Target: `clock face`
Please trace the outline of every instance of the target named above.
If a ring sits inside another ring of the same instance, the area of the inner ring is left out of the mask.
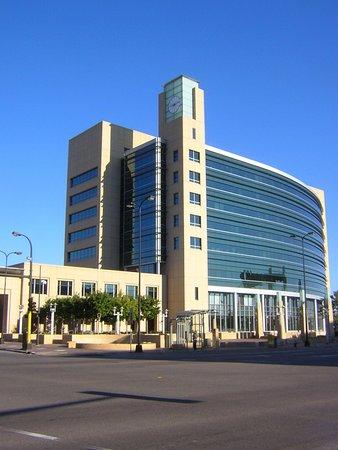
[[[180,98],[176,96],[174,96],[169,100],[168,107],[168,111],[173,114],[177,112],[181,106],[182,104],[182,102]]]

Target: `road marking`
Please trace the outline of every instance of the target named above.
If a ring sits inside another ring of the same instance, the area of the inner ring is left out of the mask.
[[[38,433],[30,432],[29,431],[12,429],[6,429],[9,431],[17,434],[26,435],[32,437],[48,440],[58,440],[58,437],[51,436]]]
[[[92,447],[87,447],[86,450],[113,450],[111,449],[101,447],[97,447],[96,446]]]

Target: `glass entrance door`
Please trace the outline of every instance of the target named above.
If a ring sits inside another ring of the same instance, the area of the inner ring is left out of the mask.
[[[256,308],[257,308],[255,295],[251,294],[238,294],[238,329],[241,338],[252,337],[255,335],[256,329]]]

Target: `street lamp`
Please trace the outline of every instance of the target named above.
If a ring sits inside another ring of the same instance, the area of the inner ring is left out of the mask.
[[[138,270],[139,274],[138,287],[138,314],[137,321],[138,325],[137,336],[137,344],[135,350],[135,352],[139,353],[143,352],[141,341],[140,330],[141,308],[141,270],[142,258],[141,254],[142,246],[141,242],[142,238],[141,216],[142,208],[143,204],[147,201],[155,201],[155,196],[151,194],[146,197],[142,200],[138,206],[139,233],[139,257]],[[127,205],[130,207],[131,205]]]
[[[3,300],[3,312],[2,323],[1,344],[5,343],[4,342],[4,338],[5,330],[7,333],[7,327],[8,329],[7,322],[8,312],[9,308],[7,304],[7,310],[5,316],[5,311],[6,291],[7,276],[8,266],[8,257],[13,254],[17,255],[21,255],[22,253],[23,252],[15,251],[7,253],[1,250],[0,249],[0,253],[2,253],[5,257],[5,274],[4,279]]]
[[[28,305],[32,304],[33,299],[32,298],[32,284],[33,256],[33,252],[31,240],[30,241],[29,237],[22,233],[13,230],[12,235],[15,237],[24,237],[28,240],[30,249],[30,254],[29,258],[30,262],[29,288],[29,296]],[[23,339],[23,349],[25,350],[29,347],[31,346],[31,328],[32,316],[32,312],[29,307],[28,309],[27,322],[27,348],[25,348],[25,343]]]
[[[300,236],[293,234],[289,236],[292,238],[297,239],[301,239],[302,245],[302,250],[303,272],[303,288],[304,292],[305,312],[305,340],[304,344],[306,348],[310,346],[309,336],[308,323],[308,312],[306,294],[306,276],[305,261],[304,240],[309,236],[314,234],[314,232],[312,231]]]

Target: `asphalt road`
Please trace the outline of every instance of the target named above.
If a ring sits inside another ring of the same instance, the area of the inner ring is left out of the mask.
[[[0,351],[0,449],[206,449],[338,449],[338,347],[330,347],[290,350],[270,349],[230,349],[212,352],[193,351],[134,354],[113,354],[46,348],[33,355]]]

